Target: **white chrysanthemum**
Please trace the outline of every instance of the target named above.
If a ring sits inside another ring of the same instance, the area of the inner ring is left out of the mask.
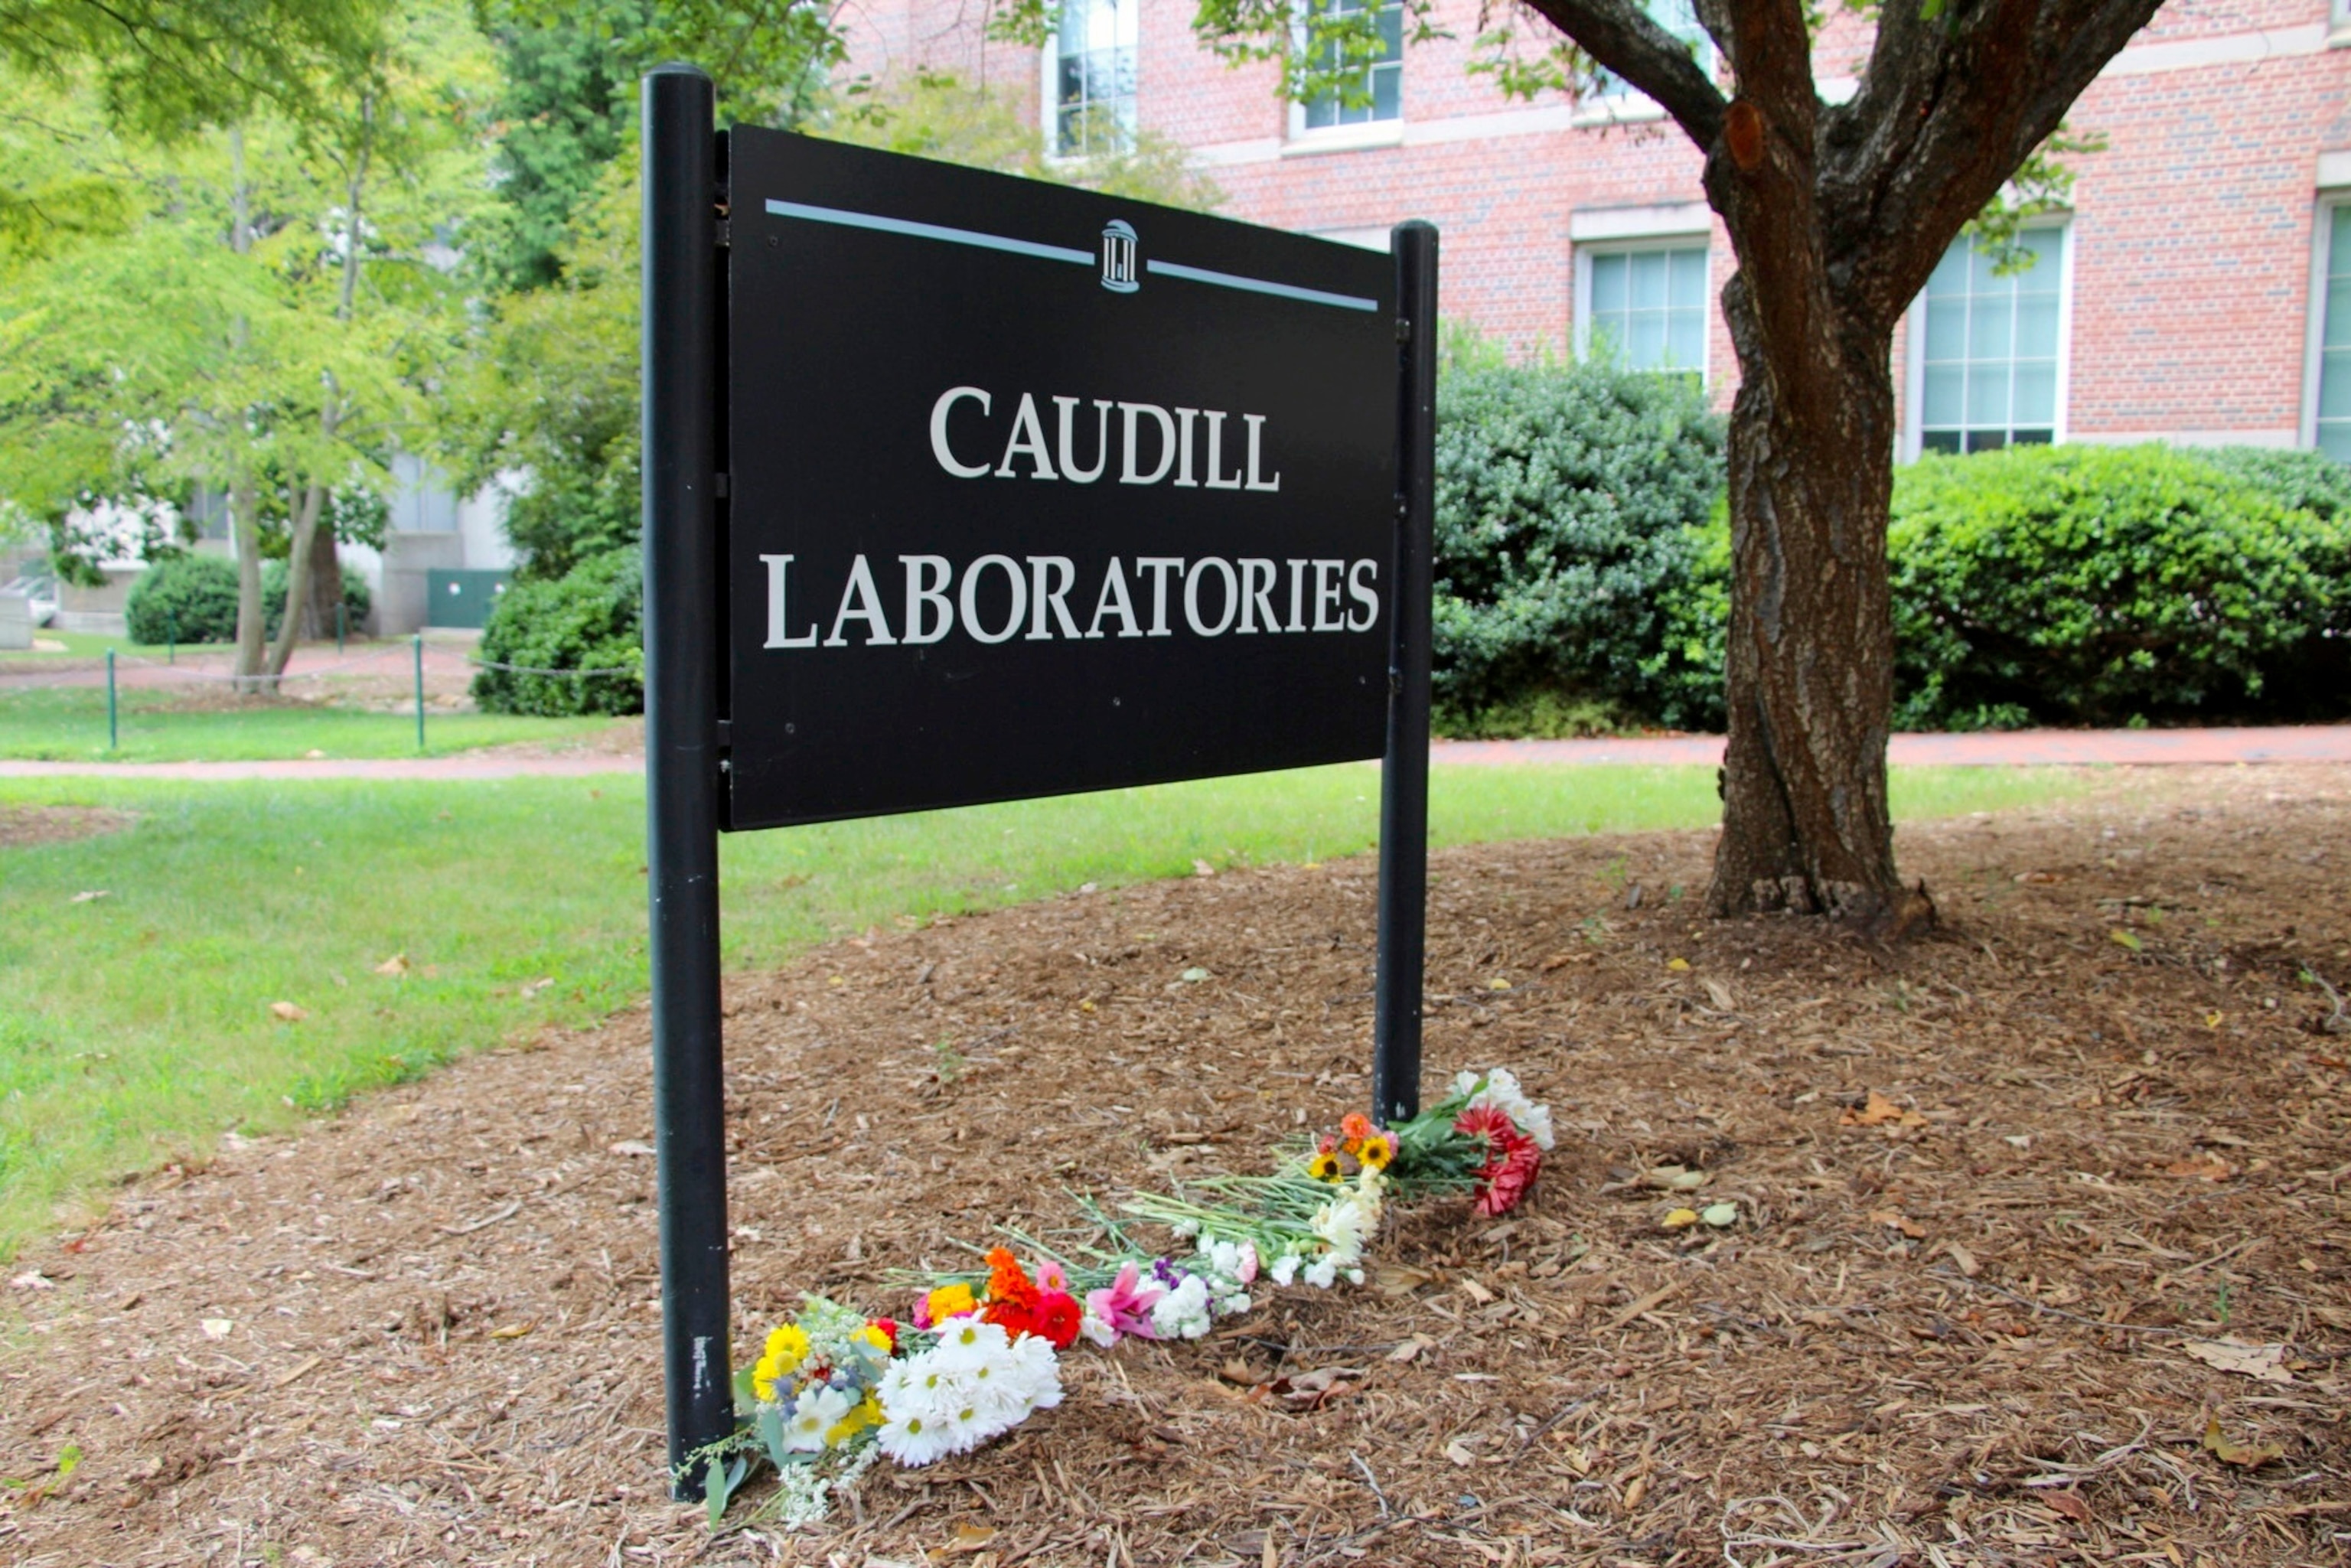
[[[1365,1282],[1366,1275],[1364,1270],[1361,1267],[1348,1270],[1345,1276],[1351,1284],[1361,1286]]]
[[[1306,1282],[1319,1289],[1329,1289],[1335,1279],[1337,1266],[1330,1257],[1326,1256],[1307,1266],[1303,1276]]]
[[[900,1414],[893,1413],[879,1431],[877,1444],[881,1450],[898,1464],[911,1468],[924,1467],[953,1452],[954,1433],[948,1421],[937,1412],[925,1408]]]
[[[1312,1218],[1311,1228],[1329,1245],[1326,1260],[1337,1267],[1352,1266],[1361,1259],[1366,1236],[1377,1222],[1377,1201],[1367,1204],[1350,1195],[1324,1206]]]
[[[1050,1342],[1031,1333],[1013,1342],[1012,1353],[1029,1409],[1057,1407],[1062,1399],[1057,1355]]]
[[[1081,1317],[1080,1333],[1085,1339],[1102,1348],[1110,1348],[1115,1343],[1117,1335],[1114,1327],[1106,1320],[1097,1314],[1089,1306]]]
[[[942,1409],[970,1397],[969,1369],[944,1364],[935,1349],[893,1364],[879,1385],[878,1393],[886,1416],[893,1417],[910,1413],[937,1414]]]
[[[1003,1328],[973,1315],[953,1319],[940,1328],[936,1344],[926,1355],[935,1355],[943,1369],[967,1368],[999,1357],[1008,1346],[1008,1339]]]
[[[1276,1286],[1285,1287],[1290,1284],[1297,1275],[1301,1260],[1298,1253],[1286,1251],[1275,1260],[1270,1267],[1270,1273]]]
[[[1162,1296],[1151,1308],[1152,1325],[1161,1339],[1196,1339],[1204,1336],[1210,1328],[1209,1297],[1206,1282],[1198,1275],[1187,1275],[1176,1288]]]
[[[1246,1291],[1237,1291],[1218,1297],[1215,1303],[1217,1314],[1223,1316],[1239,1315],[1249,1312],[1253,1304],[1250,1295]]]
[[[1520,1130],[1531,1137],[1539,1148],[1549,1153],[1554,1146],[1554,1128],[1549,1106],[1533,1103],[1525,1093],[1511,1070],[1499,1067],[1485,1076],[1485,1086],[1470,1096],[1468,1105],[1472,1108],[1489,1106],[1500,1110]],[[1479,1075],[1466,1071],[1457,1074],[1454,1092],[1458,1095],[1478,1088]]]
[[[803,1390],[797,1399],[793,1413],[784,1425],[786,1447],[792,1451],[820,1451],[827,1446],[825,1434],[849,1416],[856,1402],[845,1392],[820,1385]]]

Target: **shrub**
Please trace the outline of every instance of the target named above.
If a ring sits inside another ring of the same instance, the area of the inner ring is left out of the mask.
[[[1695,579],[1707,557],[1706,528],[1723,485],[1723,428],[1694,381],[1629,373],[1590,363],[1562,367],[1459,369],[1440,382],[1437,449],[1435,688],[1440,727],[1449,733],[1485,733],[1519,713],[1584,729],[1594,714],[1701,722],[1719,711],[1720,626],[1713,628],[1710,653],[1699,614],[1677,608],[1705,599]]]
[[[235,639],[238,601],[238,571],[235,562],[216,555],[186,553],[170,556],[150,567],[132,586],[126,602],[126,622],[131,641],[141,644],[231,643]],[[281,620],[288,566],[284,560],[264,561],[262,587],[266,635],[274,638]],[[348,627],[356,632],[370,612],[372,598],[364,578],[346,565],[341,571]]]
[[[2231,478],[2263,492],[2286,508],[2310,512],[2323,521],[2351,518],[2351,465],[2332,459],[2318,451],[2235,446],[2212,448],[2182,448],[2181,453],[2218,469]]]
[[[2345,706],[2342,682],[2313,686],[2311,673],[2341,668],[2351,607],[2340,564],[2351,559],[2351,517],[2324,517],[2281,505],[2273,494],[2199,457],[2158,446],[2016,448],[1968,457],[1928,456],[1897,475],[1890,534],[1896,654],[1897,727],[1968,728],[2025,723],[2113,724],[2158,718],[2294,716]]]
[[[152,564],[132,585],[126,601],[126,623],[131,640],[139,644],[225,643],[235,639],[239,580],[235,564],[218,556],[180,553]]]
[[[514,582],[496,602],[479,646],[482,660],[537,670],[620,670],[619,674],[551,675],[485,668],[474,678],[473,694],[481,706],[489,711],[551,716],[640,713],[643,707],[641,559],[633,548],[588,557],[559,580]]]

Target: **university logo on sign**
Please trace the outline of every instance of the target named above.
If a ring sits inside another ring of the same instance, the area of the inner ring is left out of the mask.
[[[731,134],[727,455],[726,822],[749,828],[1377,756],[1384,741],[1394,527],[1395,354],[1392,268],[1385,256],[1199,215],[760,130]]]

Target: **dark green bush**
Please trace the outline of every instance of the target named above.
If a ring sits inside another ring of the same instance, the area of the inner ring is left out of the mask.
[[[1723,426],[1695,382],[1580,364],[1563,367],[1460,369],[1440,382],[1437,452],[1435,688],[1440,729],[1456,734],[1485,733],[1527,723],[1573,728],[1652,717],[1677,724],[1719,723],[1721,628],[1703,625],[1707,526],[1723,486]]]
[[[132,643],[142,644],[228,643],[235,639],[238,601],[238,572],[235,562],[216,555],[187,553],[171,556],[152,565],[133,584],[126,602],[127,628]],[[282,615],[287,571],[285,560],[264,561],[262,587],[266,635],[275,637]],[[371,595],[364,578],[347,566],[341,570],[348,628],[356,633],[371,610]]]
[[[2034,723],[2111,724],[2164,719],[2314,717],[2346,707],[2342,672],[2351,600],[2342,566],[2351,559],[2351,516],[2325,517],[2282,505],[2269,486],[2235,476],[2207,458],[2162,447],[2020,447],[1967,457],[1928,456],[1897,474],[1890,535],[1896,653],[1897,727],[1968,728]]]
[[[2351,517],[2351,467],[2314,450],[2240,447],[2181,448],[2182,454],[2217,468],[2233,479],[2263,492],[2288,509],[2308,511],[2324,521]]]
[[[239,579],[234,563],[218,556],[200,554],[172,555],[151,566],[132,585],[126,601],[127,629],[132,643],[142,644],[225,643],[235,639]]]
[[[533,670],[620,670],[619,674],[549,675],[485,668],[474,678],[473,694],[481,706],[489,711],[551,716],[640,713],[643,708],[641,559],[634,548],[590,556],[559,580],[513,582],[496,602],[480,643],[481,659]]]

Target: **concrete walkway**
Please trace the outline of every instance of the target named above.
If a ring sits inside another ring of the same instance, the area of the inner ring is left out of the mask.
[[[2120,766],[2351,761],[2351,725],[2179,730],[2038,731],[1893,737],[1890,758],[1897,766]],[[324,779],[448,780],[548,777],[567,778],[642,773],[643,757],[629,754],[475,755],[413,758],[143,763],[0,761],[0,779],[87,777],[190,780]],[[1562,741],[1436,742],[1431,756],[1436,765],[1715,766],[1722,760],[1723,740],[1716,737],[1692,736]]]

